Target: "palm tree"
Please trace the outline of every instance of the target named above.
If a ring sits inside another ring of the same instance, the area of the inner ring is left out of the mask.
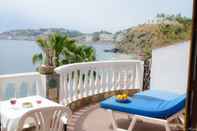
[[[90,61],[94,61],[95,59],[95,50],[91,47],[90,47],[83,45],[77,45],[74,40],[70,39],[68,36],[59,34],[60,33],[54,33],[46,37],[38,37],[36,41],[41,49],[42,49],[42,53],[36,54],[33,55],[32,60],[33,64],[40,64],[38,65],[44,64],[48,66],[52,66],[55,67],[66,64],[73,63]]]
[[[95,52],[93,48],[91,47],[90,47],[83,45],[75,46],[77,45],[70,45],[72,46],[68,46],[66,49],[65,47],[62,53],[64,59],[61,60],[61,65],[72,63],[84,62],[93,61],[95,60]]]

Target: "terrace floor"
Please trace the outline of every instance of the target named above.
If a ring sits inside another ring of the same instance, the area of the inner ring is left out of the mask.
[[[113,131],[111,123],[111,118],[109,113],[103,109],[99,107],[99,104],[95,104],[87,107],[85,107],[73,113],[73,114],[70,120],[69,119],[67,131]],[[146,131],[144,130],[151,131],[165,131],[165,129],[163,126],[159,125],[152,124],[148,123],[143,123],[145,122],[138,121],[135,126],[134,131]],[[116,119],[117,117],[119,127],[122,128],[127,129],[129,125],[130,121],[127,116],[128,115],[118,114],[117,113]],[[176,128],[178,129],[170,129],[173,131],[181,131],[183,130]]]

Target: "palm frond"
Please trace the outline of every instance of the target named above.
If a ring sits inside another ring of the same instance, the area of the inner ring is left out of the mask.
[[[32,58],[32,63],[35,64],[41,64],[43,60],[43,56],[42,53],[38,53],[40,54],[34,54]]]
[[[47,42],[46,38],[42,37],[38,37],[36,40],[36,41],[41,49],[44,50],[45,48],[49,48],[47,46]]]

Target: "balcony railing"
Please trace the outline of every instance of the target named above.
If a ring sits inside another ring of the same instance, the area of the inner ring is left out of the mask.
[[[142,61],[134,60],[123,60],[119,61],[105,61],[93,62],[81,63],[65,65],[57,68],[55,70],[59,75],[60,73],[60,102],[65,103],[71,103],[71,102],[81,98],[94,95],[105,92],[123,89],[142,89],[143,69],[143,63]]]
[[[46,90],[44,83],[43,84],[44,78],[45,77],[36,72],[31,72],[33,73],[24,73],[18,74],[4,75],[0,75],[0,100],[4,100],[9,99],[13,97],[21,97],[34,95],[38,95],[45,96],[46,93],[45,88]]]
[[[93,62],[70,64],[62,66],[55,69],[56,73],[60,74],[60,80],[59,99],[61,103],[67,104],[81,98],[98,94],[110,91],[129,89],[142,89],[143,71],[143,62],[136,60],[123,60],[119,61],[105,61]],[[37,95],[46,96],[46,79],[45,75],[41,75],[38,73],[34,72],[32,73],[28,73],[8,75],[0,75],[0,100],[9,99],[13,97],[22,97],[26,96]]]

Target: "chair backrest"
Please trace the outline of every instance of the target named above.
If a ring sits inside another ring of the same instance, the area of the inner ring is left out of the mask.
[[[182,94],[186,92],[187,84],[188,72],[189,52],[189,42],[182,42],[184,43],[176,44],[171,46],[155,49],[152,52],[152,56],[151,75],[151,79],[150,88],[153,89],[159,90],[163,90],[180,94]]]
[[[19,121],[18,127],[16,131],[22,131],[23,128],[27,120],[32,119],[33,121],[33,123],[32,123],[35,128],[35,131],[62,131],[63,129],[63,121],[62,123],[61,119],[64,114],[68,109],[65,107],[58,106],[54,107],[50,107],[35,109],[28,112],[24,114],[20,120]]]

